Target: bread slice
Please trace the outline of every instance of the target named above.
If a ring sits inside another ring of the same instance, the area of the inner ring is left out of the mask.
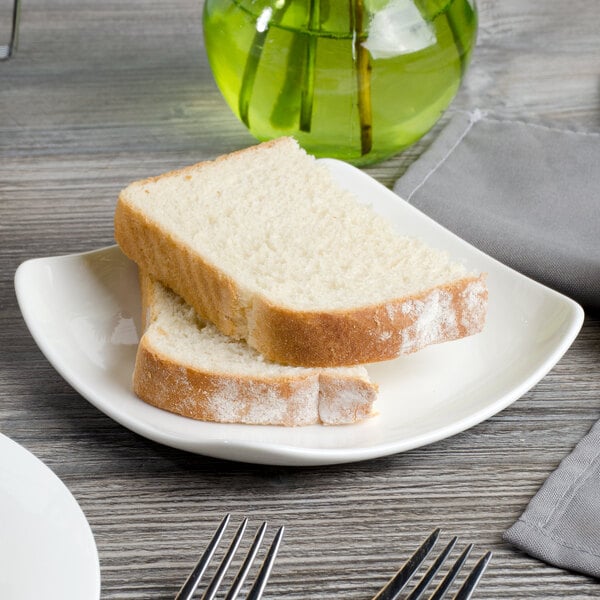
[[[223,335],[211,324],[203,320],[176,294],[146,274],[140,273],[140,281],[145,331],[139,343],[134,373],[134,391],[140,398],[157,407],[195,419],[218,422],[296,426],[322,423],[332,425],[353,423],[370,416],[378,387],[370,382],[365,368],[361,366],[335,369],[308,369],[300,367],[288,367],[265,361],[261,355],[246,344]]]
[[[271,361],[302,366],[338,366],[380,361],[417,350],[429,344],[456,339],[482,330],[488,297],[484,276],[473,273],[416,239],[396,235],[390,224],[335,183],[327,168],[305,153],[292,138],[280,139],[127,186],[119,196],[115,217],[115,238],[127,256],[183,297],[200,315],[214,323],[222,333],[246,341]]]

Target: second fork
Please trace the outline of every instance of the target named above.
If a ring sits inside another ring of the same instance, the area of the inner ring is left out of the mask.
[[[441,529],[436,529],[415,552],[394,576],[376,595],[372,600],[397,600],[412,578],[433,548],[440,534]],[[438,572],[456,544],[458,538],[454,537],[445,547],[405,600],[418,600],[423,598],[427,588]],[[481,578],[492,556],[492,552],[487,552],[475,565],[452,600],[467,600],[471,597]],[[469,544],[464,550],[431,595],[428,600],[442,600],[446,595],[452,584],[465,563],[474,544]]]

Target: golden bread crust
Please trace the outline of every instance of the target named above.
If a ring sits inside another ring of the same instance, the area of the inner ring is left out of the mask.
[[[216,374],[193,369],[176,363],[156,352],[142,340],[138,349],[133,381],[134,392],[143,400],[161,409],[194,419],[212,422],[270,425],[299,426],[318,423],[318,393],[313,393],[316,386],[315,379],[267,381],[261,382],[251,378],[244,378],[226,374]],[[279,400],[260,406],[268,387],[269,398],[276,396]],[[222,389],[227,389],[228,399],[223,398]]]
[[[332,425],[350,424],[372,416],[372,408],[376,395],[376,387],[363,380],[350,378],[344,379],[315,374],[301,378],[282,378],[264,379],[206,372],[175,363],[148,346],[142,338],[137,354],[133,380],[133,390],[139,398],[152,405],[167,411],[198,420],[213,422],[261,425],[302,426],[317,424]]]
[[[481,331],[485,321],[487,294],[484,275],[464,279],[419,294],[385,303],[345,311],[325,312],[298,312],[271,304],[260,298],[254,303],[252,320],[254,325],[249,332],[248,342],[272,361],[312,367],[353,365],[387,360],[417,351],[427,345],[458,339]],[[443,297],[442,310],[447,314],[438,315],[441,324],[432,331],[425,331],[418,326],[428,302],[432,301],[433,296]]]

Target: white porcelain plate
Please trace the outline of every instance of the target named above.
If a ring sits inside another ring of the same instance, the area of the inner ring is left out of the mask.
[[[30,600],[37,597],[46,600],[98,600],[100,592],[100,570],[95,542],[87,521],[79,505],[66,487],[54,473],[32,454],[15,442],[0,433],[0,598],[8,600]]]
[[[293,428],[202,423],[162,411],[139,400],[131,391],[131,379],[140,328],[140,300],[135,266],[115,247],[78,255],[34,259],[21,264],[14,279],[21,309],[31,333],[48,359],[69,383],[90,402],[119,423],[152,440],[184,450],[226,459],[269,464],[292,465],[330,464],[356,461],[400,452],[437,441],[467,429],[502,410],[530,389],[555,365],[576,337],[583,322],[583,310],[574,301],[521,275],[489,257],[452,234],[361,171],[342,162],[328,159],[324,161],[339,181],[391,221],[399,232],[421,238],[431,245],[443,249],[470,269],[488,272],[489,308],[485,330],[476,336],[431,347],[414,354],[368,367],[373,380],[379,383],[378,415],[360,424],[335,427],[316,426]]]

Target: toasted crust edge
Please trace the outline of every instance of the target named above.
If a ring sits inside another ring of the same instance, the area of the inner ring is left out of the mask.
[[[330,379],[321,383],[319,375],[300,378],[282,378],[278,381],[274,380],[209,373],[174,363],[142,342],[137,352],[133,383],[133,390],[140,399],[158,408],[193,419],[212,422],[260,425],[303,426],[319,424],[328,425],[352,424],[372,416],[372,408],[376,394],[374,386],[358,379]],[[225,387],[230,399],[225,401],[220,391]]]
[[[392,359],[415,352],[426,346],[453,340],[475,334],[482,330],[485,322],[488,294],[485,282],[486,274],[463,278],[449,284],[430,289],[419,294],[353,310],[334,312],[297,312],[273,305],[259,298],[254,304],[252,318],[255,324],[250,330],[249,343],[271,360],[314,367],[362,364]],[[430,323],[436,317],[436,323]]]

